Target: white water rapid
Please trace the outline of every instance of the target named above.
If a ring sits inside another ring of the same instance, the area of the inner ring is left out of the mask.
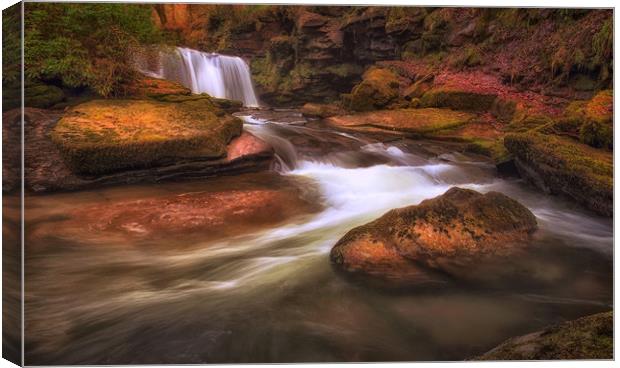
[[[156,60],[137,60],[138,67],[141,72],[152,77],[176,81],[191,89],[192,93],[206,93],[214,97],[241,101],[247,107],[259,107],[258,101],[254,91],[249,68],[245,61],[240,57],[201,52],[193,49],[177,47],[173,50],[159,51]]]

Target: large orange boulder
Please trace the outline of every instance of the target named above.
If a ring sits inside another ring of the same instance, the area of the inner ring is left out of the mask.
[[[419,283],[433,282],[433,273],[459,275],[480,261],[508,255],[523,246],[537,226],[535,216],[525,207],[514,200],[498,192],[481,193],[471,190],[454,187],[441,196],[424,201],[418,205],[392,210],[376,220],[351,230],[332,248],[331,255],[332,262],[345,271],[373,276],[386,280]]]

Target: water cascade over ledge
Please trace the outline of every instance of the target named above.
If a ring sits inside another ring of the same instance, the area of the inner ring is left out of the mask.
[[[138,67],[143,73],[152,77],[175,81],[191,89],[192,93],[207,93],[214,97],[241,101],[246,107],[255,107],[259,106],[253,87],[249,67],[241,57],[222,55],[215,53],[208,53],[186,48],[178,47],[172,50],[159,51],[156,60],[138,60]]]

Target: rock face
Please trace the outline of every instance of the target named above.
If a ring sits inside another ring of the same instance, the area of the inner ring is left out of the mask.
[[[67,165],[58,147],[49,137],[63,113],[60,111],[26,108],[24,112],[25,128],[25,139],[28,143],[25,148],[25,169],[24,173],[26,190],[33,192],[43,192],[73,190],[110,185],[140,183],[151,183],[168,180],[179,180],[191,178],[201,178],[265,170],[269,168],[274,158],[273,149],[265,142],[245,131],[239,136],[233,139],[224,147],[223,156],[214,158],[205,156],[192,155],[169,157],[153,166],[144,168],[122,170],[106,174],[78,174]],[[3,188],[4,192],[16,189],[19,183],[19,160],[10,158],[19,156],[19,145],[5,144],[3,159]],[[20,111],[16,109],[3,113],[3,139],[18,139],[21,119]]]
[[[220,113],[208,99],[197,99],[179,103],[171,103],[147,100],[96,100],[76,106],[67,111],[54,128],[51,135],[52,141],[56,143],[67,163],[78,174],[106,174],[121,170],[160,166],[160,162],[172,159],[198,157],[214,159],[225,156],[227,143],[241,133],[242,123],[239,119]]]
[[[536,219],[530,211],[516,201],[500,193],[494,192],[483,194],[470,190],[455,187],[438,197],[424,201],[418,205],[392,210],[376,220],[351,230],[333,247],[330,255],[332,262],[345,271],[373,276],[378,278],[400,282],[424,283],[432,280],[428,274],[438,271],[449,274],[464,268],[470,268],[481,260],[511,254],[519,244],[523,244],[537,227]]]
[[[608,10],[574,11],[543,9],[516,12],[512,9],[493,9],[355,6],[234,6],[167,4],[155,6],[154,19],[164,29],[178,32],[183,44],[206,51],[233,53],[250,61],[255,83],[262,100],[270,104],[289,105],[308,102],[335,102],[341,93],[348,93],[369,66],[386,61],[402,61],[419,60],[427,67],[482,70],[520,89],[543,88],[552,94],[573,98],[590,98],[598,87],[612,86],[612,12]],[[425,92],[426,86],[420,87],[413,95]],[[566,82],[576,88],[562,88]],[[470,83],[478,83],[478,79],[470,79]]]
[[[504,140],[506,148],[515,158],[515,162],[522,176],[547,193],[566,195],[590,209],[602,215],[613,216],[613,154],[607,151],[597,150],[567,138],[530,131],[526,133],[507,135]]]
[[[613,359],[613,311],[580,318],[576,320],[562,323],[544,330],[510,339],[488,352],[473,360],[555,360],[578,359]]]

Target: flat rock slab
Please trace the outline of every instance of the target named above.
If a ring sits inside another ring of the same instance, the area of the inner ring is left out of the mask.
[[[101,175],[86,175],[76,173],[65,161],[59,149],[50,139],[50,133],[62,115],[62,111],[27,108],[24,110],[25,128],[25,186],[28,191],[37,193],[86,189],[112,185],[147,183],[194,178],[204,178],[264,170],[269,169],[274,157],[273,149],[265,142],[245,131],[228,143],[223,157],[213,158],[197,156],[193,157],[170,157],[160,160],[157,166],[146,168],[127,170]],[[8,192],[16,189],[19,178],[19,147],[6,143],[3,159],[3,191]],[[21,115],[18,109],[3,113],[3,141],[19,140]]]
[[[335,116],[326,119],[327,123],[333,126],[341,129],[357,131],[371,131],[369,132],[385,131],[399,133],[416,136],[426,136],[443,130],[456,128],[465,125],[473,119],[475,115],[465,112],[434,108],[418,109],[381,110],[351,115]]]
[[[207,98],[182,102],[165,102],[150,100],[95,100],[72,107],[61,118],[51,132],[51,139],[58,147],[68,165],[76,172],[82,174],[104,174],[127,169],[155,166],[161,160],[178,157],[183,158],[192,157],[215,158],[226,156],[226,147],[230,140],[241,133],[242,123],[239,119],[223,113]]]

